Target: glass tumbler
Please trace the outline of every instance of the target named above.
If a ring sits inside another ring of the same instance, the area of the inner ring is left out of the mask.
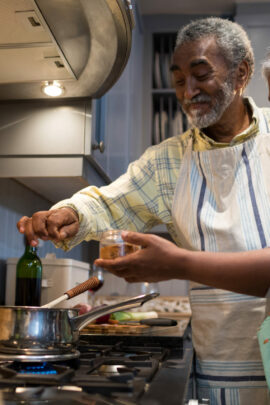
[[[140,249],[140,246],[128,243],[123,240],[121,236],[122,230],[110,230],[103,233],[100,242],[100,247],[99,252],[100,258],[105,259],[114,259],[120,256],[124,256],[129,254],[135,252]]]

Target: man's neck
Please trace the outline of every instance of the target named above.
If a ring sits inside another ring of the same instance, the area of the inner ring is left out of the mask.
[[[206,135],[212,139],[217,142],[224,143],[230,143],[234,137],[242,132],[248,128],[251,122],[251,113],[248,109],[242,97],[237,96],[230,105],[225,111],[219,122],[207,128],[203,129],[203,131]]]

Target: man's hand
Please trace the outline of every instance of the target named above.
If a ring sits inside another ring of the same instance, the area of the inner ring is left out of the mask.
[[[47,211],[41,211],[34,213],[32,217],[22,217],[17,224],[18,232],[25,234],[28,242],[31,246],[38,246],[38,238],[44,240],[52,240],[56,242],[59,242],[71,237],[75,236],[79,228],[79,221],[77,213],[71,208],[65,207],[67,208],[63,208]]]
[[[98,259],[95,261],[95,265],[105,268],[115,275],[123,278],[128,282],[155,282],[167,280],[175,278],[181,278],[181,265],[184,265],[185,250],[178,248],[177,246],[165,239],[154,235],[123,231],[122,236],[123,240],[129,243],[139,245],[143,248],[134,253],[121,257],[112,260]]]

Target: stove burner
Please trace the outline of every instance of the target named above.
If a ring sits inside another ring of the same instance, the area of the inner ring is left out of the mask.
[[[14,362],[14,363],[3,365],[5,366],[0,367],[0,386],[6,385],[8,383],[12,386],[20,385],[26,383],[36,385],[40,384],[51,385],[55,385],[61,382],[69,381],[74,374],[74,370],[66,366],[56,364],[46,363],[24,363]]]
[[[2,361],[0,356],[0,399],[2,394],[5,405],[117,405],[134,405],[140,403],[141,399],[148,395],[153,386],[159,388],[159,376],[163,375],[165,368],[168,375],[169,366],[164,368],[165,362],[175,358],[171,349],[153,344],[151,340],[150,345],[128,345],[126,341],[103,345],[87,343],[86,341],[80,341],[76,358],[73,353],[68,353],[68,357],[61,355],[51,361],[44,361],[44,356],[39,357],[37,361],[32,360],[32,356],[22,356],[16,361],[10,360],[10,355],[6,355]],[[181,357],[180,351],[176,358]]]
[[[111,365],[103,364],[98,368],[97,372],[99,375],[106,376],[114,375],[118,374],[118,375],[125,370],[126,372],[127,368],[123,365]],[[129,370],[131,370],[132,369],[127,369]]]
[[[36,364],[22,363],[10,365],[10,368],[16,371],[20,374],[25,374],[30,375],[28,374],[35,375],[53,375],[58,374],[58,371],[49,363],[40,363]]]
[[[47,362],[62,361],[78,358],[80,355],[80,351],[76,350],[69,351],[71,352],[60,354],[38,355],[29,355],[25,354],[25,355],[8,354],[0,353],[0,362],[3,361],[9,361],[30,362],[42,362],[46,361]]]

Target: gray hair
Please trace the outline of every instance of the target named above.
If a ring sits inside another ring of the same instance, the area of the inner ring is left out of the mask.
[[[262,73],[265,78],[268,79],[269,76],[270,78],[270,46],[267,50],[267,53],[265,58],[263,62],[262,63]]]
[[[248,79],[246,85],[247,85],[254,72],[254,56],[252,46],[245,30],[238,24],[229,20],[215,17],[211,17],[193,21],[179,30],[176,42],[176,48],[188,42],[191,42],[200,39],[204,37],[213,36],[224,57],[227,62],[230,71],[235,71],[239,64],[244,60],[248,63],[249,71]]]

